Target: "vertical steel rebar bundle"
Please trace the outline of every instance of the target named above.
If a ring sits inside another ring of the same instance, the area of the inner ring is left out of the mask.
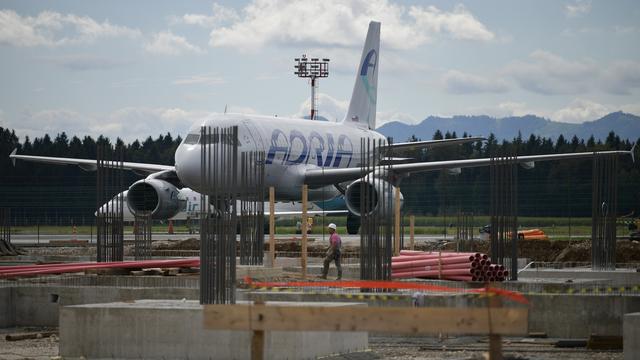
[[[456,234],[457,246],[457,251],[469,251],[471,248],[471,243],[473,239],[473,229],[474,217],[472,212],[465,212],[461,211],[457,213]]]
[[[11,210],[8,208],[0,208],[0,240],[4,240],[7,244],[11,244]]]
[[[262,265],[264,256],[264,201],[265,197],[264,174],[264,166],[265,154],[262,152],[241,152],[241,183],[239,197],[239,202],[240,210],[239,214],[240,232],[240,264],[245,265]]]
[[[201,242],[200,259],[200,304],[216,304],[235,303],[236,273],[236,236],[237,222],[236,205],[238,190],[238,127],[221,128],[203,127],[200,134],[201,154],[201,164],[202,204],[200,218],[200,238]]]
[[[141,214],[136,214],[134,220],[134,256],[135,260],[147,260],[151,259],[152,228],[152,223],[151,212]]]
[[[595,270],[613,270],[616,266],[616,257],[617,185],[617,176],[618,160],[617,156],[598,155],[593,157],[592,182],[592,269]]]
[[[361,153],[363,157],[361,163],[361,178],[359,194],[361,221],[360,264],[360,280],[389,280],[391,276],[391,260],[393,249],[393,236],[394,230],[393,211],[394,189],[390,182],[385,180],[390,172],[390,165],[385,165],[378,166],[385,155],[387,148],[382,141],[373,141],[369,139],[361,139]]]
[[[97,262],[104,262],[123,261],[124,250],[123,245],[123,239],[124,223],[123,219],[124,199],[122,191],[124,187],[123,178],[123,150],[120,146],[115,149],[110,145],[103,142],[97,145],[96,205],[97,211],[96,216]]]
[[[504,156],[502,157],[492,157],[490,167],[490,213],[491,219],[490,242],[491,259],[495,262],[501,264],[505,263],[505,259],[510,258],[510,280],[517,280],[517,257],[518,253],[517,212],[517,156]]]

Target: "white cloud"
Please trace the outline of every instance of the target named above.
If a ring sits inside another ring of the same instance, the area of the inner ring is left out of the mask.
[[[67,69],[75,71],[98,70],[106,70],[125,65],[126,61],[97,56],[92,54],[70,54],[66,55],[48,57],[42,58],[44,60]]]
[[[570,61],[550,52],[540,50],[536,50],[529,55],[529,61],[516,61],[508,65],[505,69],[504,73],[514,79],[523,89],[534,92],[547,95],[556,94],[572,94],[581,93],[587,91],[590,82],[598,72],[598,68],[592,60],[574,61]]]
[[[11,10],[0,10],[0,44],[22,47],[45,46],[55,46],[82,43],[90,43],[100,38],[111,38],[122,37],[135,38],[141,35],[139,30],[117,25],[113,25],[107,20],[100,23],[90,17],[71,14],[62,14],[57,12],[45,11],[34,17],[22,16]]]
[[[224,84],[225,80],[218,76],[210,74],[204,74],[200,75],[194,75],[177,79],[173,81],[173,85],[217,85]]]
[[[489,30],[462,5],[458,5],[451,11],[444,11],[432,6],[427,7],[417,6],[406,7],[392,3],[387,0],[351,0],[347,1],[333,0],[318,1],[292,0],[254,0],[242,9],[241,16],[235,19],[230,15],[231,23],[227,26],[213,27],[210,36],[210,45],[216,47],[232,47],[244,51],[252,51],[268,43],[289,44],[311,43],[324,46],[353,46],[361,44],[364,32],[370,20],[375,19],[382,22],[382,43],[391,47],[402,49],[415,48],[429,41],[433,36],[442,35],[456,39],[480,41],[494,40],[495,35]]]
[[[591,11],[591,0],[576,0],[569,4],[565,5],[565,12],[568,17],[578,17],[586,14]]]
[[[214,3],[212,6],[212,15],[198,14],[186,14],[179,18],[174,18],[173,23],[181,23],[189,25],[194,25],[206,28],[212,28],[219,25],[233,21],[239,21],[239,16],[235,9],[227,7]]]
[[[319,93],[317,100],[318,115],[327,119],[328,120],[333,122],[342,120],[346,114],[349,103],[348,101],[336,99],[324,93]],[[291,117],[301,118],[306,116],[310,116],[311,103],[311,99],[307,98],[304,102],[300,104],[298,111]]]
[[[238,105],[228,105],[227,108],[227,112],[229,113],[250,114],[260,114],[260,112],[255,109],[251,107],[244,106]]]
[[[585,99],[576,99],[566,107],[558,110],[551,115],[552,120],[560,122],[571,123],[582,123],[586,121],[590,121],[601,118],[603,116],[611,112],[611,109],[604,105]]]
[[[203,53],[202,49],[190,43],[183,36],[174,35],[171,31],[167,31],[154,34],[153,39],[143,47],[149,52],[156,54],[177,56],[186,53],[194,53],[198,54]]]
[[[640,62],[628,61],[618,61],[605,68],[602,74],[603,87],[606,91],[614,94],[623,95],[630,95],[632,90],[640,88]]]
[[[502,93],[507,91],[508,87],[505,81],[499,78],[492,78],[492,79],[466,73],[456,70],[450,70],[441,77],[441,81],[446,91],[450,93],[457,94],[490,93]]]
[[[7,127],[14,128],[19,136],[41,137],[46,133],[53,135],[63,131],[70,135],[82,136],[89,135],[95,138],[100,135],[104,135],[112,139],[119,137],[127,141],[132,141],[137,138],[143,141],[146,137],[169,132],[175,136],[179,135],[183,136],[193,123],[207,116],[209,112],[199,111],[189,111],[178,108],[163,108],[127,107],[105,114],[87,114],[67,109],[60,109],[46,110],[34,113],[28,112],[21,114],[15,122],[8,122]]]

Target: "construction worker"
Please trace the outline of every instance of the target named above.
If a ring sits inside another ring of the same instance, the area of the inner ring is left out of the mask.
[[[328,230],[330,234],[329,240],[330,244],[329,248],[326,253],[324,261],[324,265],[323,272],[321,278],[326,279],[331,261],[335,261],[335,263],[337,270],[337,279],[335,280],[340,280],[342,277],[342,270],[340,262],[341,252],[341,240],[340,236],[336,232],[336,225],[332,223],[328,225]]]

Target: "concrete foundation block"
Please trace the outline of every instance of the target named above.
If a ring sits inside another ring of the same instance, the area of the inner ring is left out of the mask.
[[[623,348],[624,360],[640,360],[640,312],[626,314],[624,315],[623,328]]]
[[[135,358],[156,359],[178,358],[199,359],[250,359],[250,348],[252,333],[248,331],[203,330],[203,307],[197,301],[155,300],[140,300],[135,302],[66,306],[60,310],[60,355],[65,358],[108,358],[131,359]],[[311,359],[328,355],[361,351],[368,348],[368,334],[364,332],[288,332],[274,331],[265,333],[265,359]],[[309,303],[305,305],[332,306],[362,306],[362,304],[324,303]],[[294,303],[274,302],[269,304],[291,305]]]

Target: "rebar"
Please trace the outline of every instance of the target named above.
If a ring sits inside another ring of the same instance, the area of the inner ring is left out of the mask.
[[[123,242],[124,220],[123,222],[124,197],[122,191],[124,187],[123,176],[123,147],[117,147],[113,150],[112,145],[102,142],[97,145],[96,208],[97,248],[97,262],[122,261],[124,252]]]
[[[4,240],[7,244],[11,244],[11,209],[7,208],[0,208],[0,240]]]
[[[494,263],[502,264],[506,263],[505,259],[510,258],[510,280],[517,280],[518,233],[517,216],[517,174],[518,170],[517,165],[517,157],[514,155],[508,155],[499,157],[492,156],[490,166],[490,210],[491,222],[490,239],[491,261]]]
[[[389,280],[391,276],[391,262],[393,247],[394,220],[393,222],[394,189],[391,183],[386,180],[391,170],[390,165],[378,165],[387,152],[387,148],[382,140],[361,139],[361,153],[363,157],[361,163],[361,178],[359,194],[361,221],[360,264],[360,280]]]
[[[470,251],[472,246],[474,217],[473,212],[468,212],[460,211],[457,213],[456,232],[456,239],[457,243],[456,250],[460,252],[461,251]]]
[[[134,220],[134,258],[137,260],[147,260],[152,258],[151,254],[152,234],[152,216],[150,212],[145,213],[136,214]]]
[[[264,174],[264,166],[265,154],[262,152],[245,152],[241,153],[241,183],[239,196],[240,216],[239,220],[240,228],[240,264],[245,265],[262,265],[264,256],[264,201],[265,197]]]
[[[592,270],[614,270],[616,267],[616,253],[617,189],[617,176],[618,160],[617,156],[609,155],[597,155],[593,157],[592,180],[592,247],[591,251],[592,259]]]
[[[221,128],[203,127],[201,129],[200,143],[201,147],[201,183],[203,191],[201,196],[200,233],[201,244],[200,257],[200,304],[216,304],[235,303],[236,273],[236,256],[237,202],[238,186],[237,180],[238,170],[238,127]]]

